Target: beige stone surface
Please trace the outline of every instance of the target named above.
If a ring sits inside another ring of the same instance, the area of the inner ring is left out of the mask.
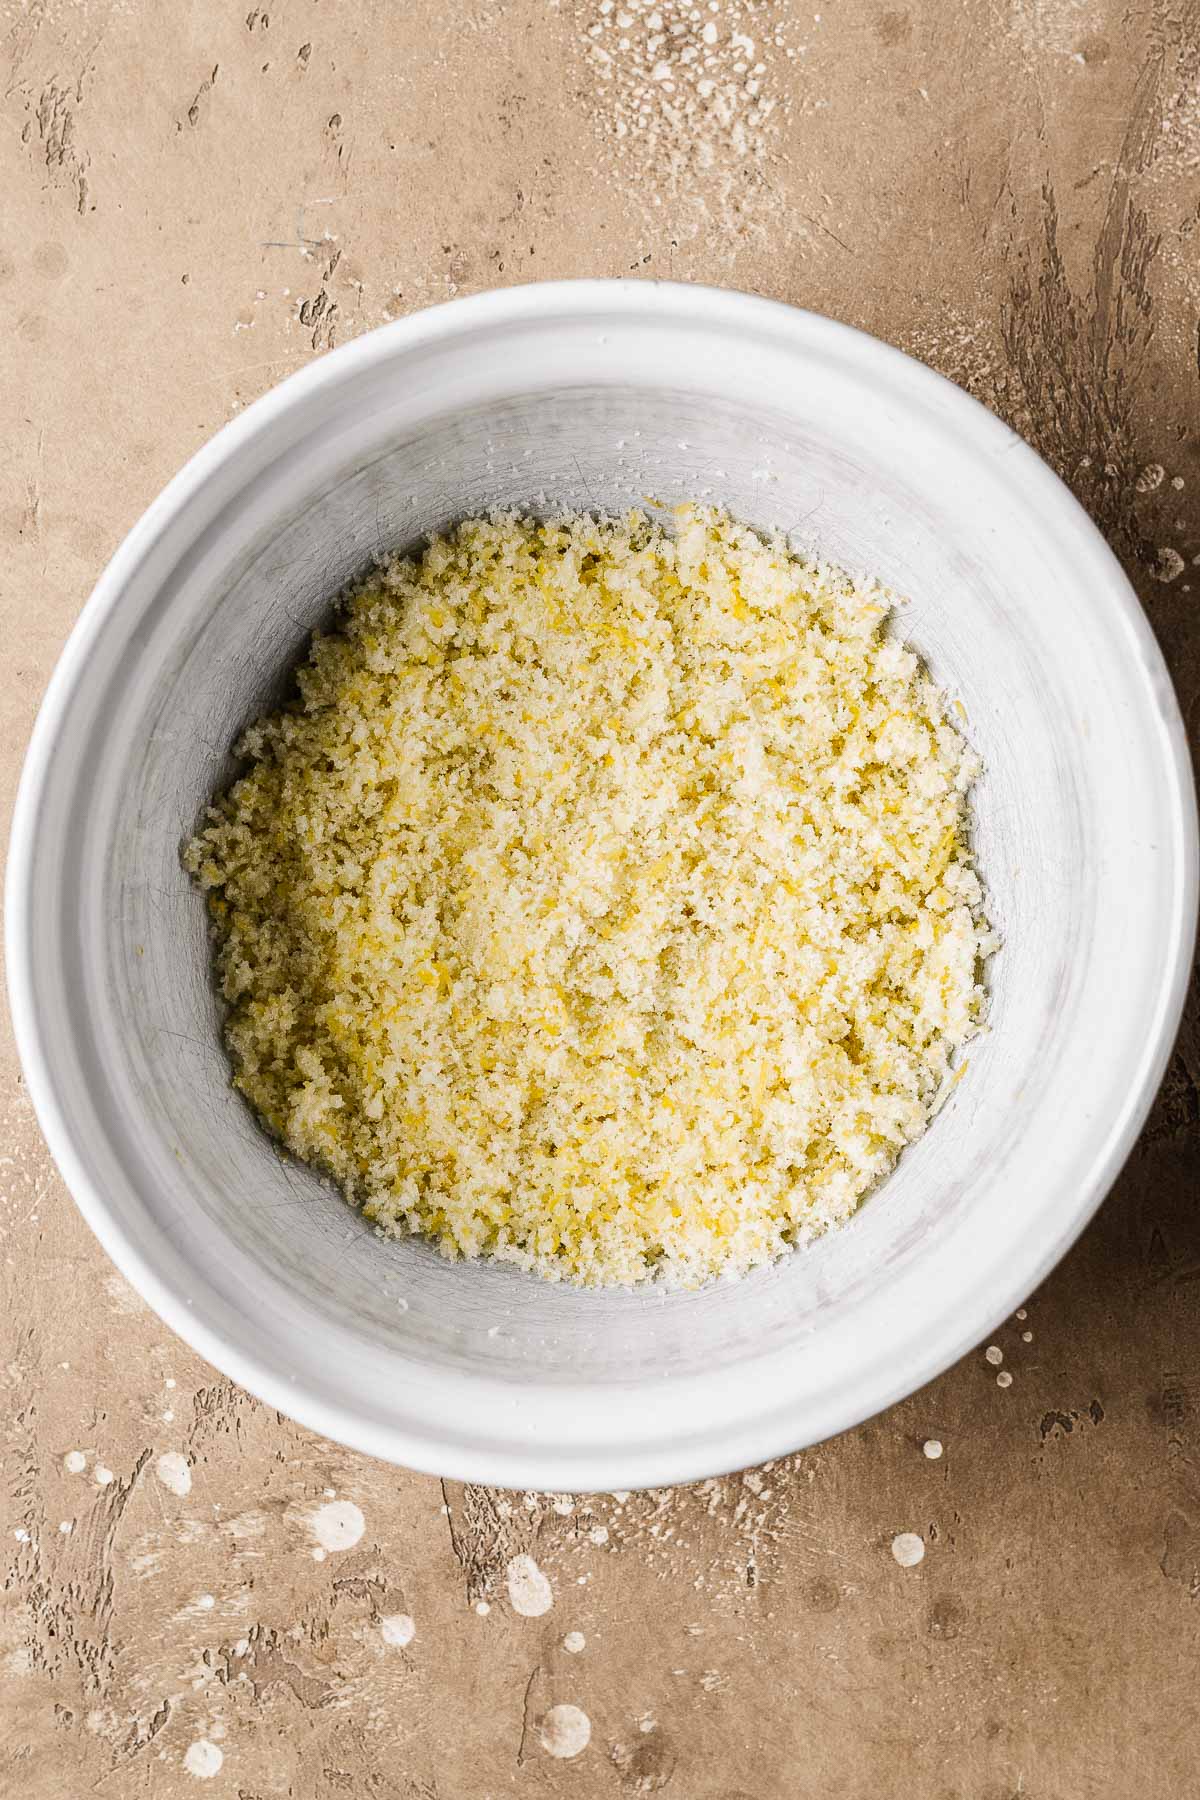
[[[665,1793],[674,1800],[1101,1800],[1195,1794],[1200,1603],[1200,1221],[1196,1165],[1200,1035],[1194,1010],[1148,1130],[1105,1209],[1066,1263],[997,1338],[1008,1386],[982,1348],[924,1392],[842,1439],[765,1469],[675,1492],[570,1501],[438,1484],[323,1443],[239,1391],[175,1340],[115,1274],[78,1218],[45,1153],[6,1037],[0,1139],[0,1579],[0,1793],[402,1800]],[[238,0],[0,0],[1,571],[0,784],[8,808],[37,698],[100,566],[165,479],[225,418],[291,369],[356,332],[446,295],[529,278],[631,272],[733,284],[827,310],[922,356],[1003,413],[1046,454],[1092,511],[1138,586],[1196,724],[1200,527],[1200,11],[1186,0],[878,0],[657,0],[552,0]],[[902,1531],[921,1535],[924,1559],[902,1568],[890,1546]]]

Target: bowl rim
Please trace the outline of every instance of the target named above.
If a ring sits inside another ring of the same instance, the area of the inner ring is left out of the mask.
[[[359,336],[299,369],[258,398],[197,450],[133,525],[97,581],[59,655],[29,740],[13,812],[5,888],[7,981],[14,1034],[32,1103],[52,1156],[76,1204],[112,1261],[170,1328],[210,1363],[307,1428],[383,1460],[435,1475],[504,1486],[575,1492],[659,1486],[728,1472],[836,1435],[916,1391],[961,1357],[1023,1302],[1067,1251],[1095,1213],[1137,1139],[1168,1061],[1185,1000],[1195,941],[1200,862],[1195,788],[1184,725],[1165,661],[1133,587],[1090,516],[1037,453],[976,399],[930,368],[864,331],[788,303],[717,286],[627,278],[526,283],[438,303]],[[77,684],[126,585],[170,523],[231,456],[312,395],[400,352],[539,319],[571,320],[614,310],[631,319],[682,315],[691,323],[769,331],[809,351],[822,340],[864,370],[898,371],[945,411],[957,412],[963,430],[1005,452],[1005,474],[1042,510],[1066,515],[1109,572],[1105,592],[1134,640],[1145,685],[1156,698],[1165,776],[1170,780],[1178,876],[1171,915],[1171,935],[1152,1028],[1146,1035],[1120,1116],[1111,1121],[1072,1200],[1055,1211],[1057,1229],[984,1289],[975,1286],[954,1330],[930,1334],[923,1356],[898,1370],[886,1355],[878,1356],[815,1431],[800,1423],[784,1397],[714,1443],[695,1436],[625,1455],[617,1467],[615,1452],[554,1446],[464,1450],[437,1435],[333,1405],[282,1374],[202,1317],[117,1220],[86,1166],[60,1098],[54,1063],[39,1021],[28,944],[35,900],[33,851],[58,736]]]

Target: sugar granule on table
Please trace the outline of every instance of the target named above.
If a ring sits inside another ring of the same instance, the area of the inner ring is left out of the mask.
[[[684,1286],[752,1269],[846,1218],[924,1128],[952,1082],[951,1056],[978,1029],[985,1005],[980,966],[994,946],[966,837],[966,794],[978,766],[917,657],[884,629],[890,596],[701,507],[680,508],[670,529],[647,518],[478,519],[378,568],[342,600],[338,630],[316,636],[292,705],[249,729],[238,748],[251,766],[215,806],[184,859],[208,893],[235,1083],[293,1153],[328,1170],[383,1232],[427,1234],[448,1257],[491,1255],[546,1277],[602,1286],[659,1277]]]

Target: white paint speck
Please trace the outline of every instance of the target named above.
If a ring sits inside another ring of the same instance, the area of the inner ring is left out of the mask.
[[[178,1497],[184,1497],[190,1492],[192,1485],[192,1474],[187,1460],[180,1452],[165,1452],[156,1461],[156,1473],[161,1483]]]
[[[1158,549],[1156,562],[1150,572],[1153,578],[1164,584],[1169,584],[1178,578],[1186,566],[1183,556],[1171,546],[1163,546]]]
[[[209,1779],[217,1775],[223,1765],[224,1757],[222,1750],[209,1739],[198,1739],[189,1746],[184,1756],[184,1767],[189,1774],[199,1779]]]
[[[26,1543],[30,1541],[30,1534],[27,1529],[19,1527],[14,1530],[13,1536],[19,1543]]]
[[[100,1486],[109,1485],[115,1479],[113,1471],[106,1466],[98,1463],[93,1472],[95,1482]]]
[[[58,1529],[61,1534],[68,1535],[73,1531],[73,1522],[69,1520],[65,1520],[59,1523]]]
[[[485,1600],[481,1599],[475,1603],[474,1609],[477,1615],[481,1617],[485,1617],[491,1612],[490,1604]]]
[[[197,1599],[197,1606],[203,1610],[212,1610],[215,1606],[215,1597],[210,1593],[201,1593]]]
[[[176,1379],[168,1377],[165,1381],[165,1385],[167,1389],[171,1390],[176,1388],[177,1384]]]
[[[163,1422],[168,1423],[173,1423],[175,1415],[173,1410],[168,1408],[161,1415]]]
[[[923,1443],[923,1453],[929,1460],[936,1460],[942,1458],[944,1446],[940,1440],[931,1438]]]
[[[903,1568],[915,1567],[923,1560],[925,1553],[925,1544],[920,1535],[912,1532],[902,1532],[894,1537],[891,1544],[892,1554],[897,1564]]]
[[[553,1592],[550,1582],[531,1556],[523,1553],[510,1560],[506,1568],[506,1580],[509,1599],[514,1612],[525,1617],[538,1617],[549,1611],[553,1603]]]
[[[998,1346],[993,1344],[985,1350],[985,1357],[988,1363],[994,1366],[1001,1364],[1003,1360],[1003,1350]]]
[[[571,1759],[581,1754],[590,1741],[591,1727],[589,1717],[577,1706],[568,1703],[552,1706],[543,1717],[538,1728],[542,1748],[551,1756],[561,1759]]]
[[[134,1315],[146,1310],[145,1303],[128,1282],[117,1271],[112,1271],[105,1277],[105,1287],[115,1311],[124,1315]]]
[[[579,1654],[584,1650],[586,1643],[585,1635],[577,1629],[568,1633],[563,1640],[563,1649],[572,1654]]]
[[[64,1468],[67,1473],[74,1474],[82,1473],[86,1467],[86,1456],[81,1450],[71,1450],[64,1456]]]
[[[365,1528],[365,1518],[360,1508],[351,1501],[339,1501],[323,1505],[311,1516],[310,1523],[319,1546],[328,1551],[342,1551],[351,1547],[361,1539]]]
[[[1011,1373],[1007,1371],[1001,1371],[996,1378],[997,1385],[1001,1388],[1007,1388],[1012,1385],[1013,1378]]]
[[[411,1642],[415,1634],[415,1625],[412,1617],[406,1614],[395,1614],[382,1617],[380,1621],[381,1634],[385,1643],[398,1648],[404,1648]]]
[[[606,1545],[609,1540],[608,1528],[602,1524],[592,1527],[588,1534],[591,1543],[599,1547]]]

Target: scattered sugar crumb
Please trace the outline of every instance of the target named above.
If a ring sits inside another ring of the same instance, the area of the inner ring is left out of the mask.
[[[1144,467],[1135,482],[1135,488],[1138,493],[1145,493],[1152,492],[1161,486],[1164,479],[1165,471],[1163,465],[1151,462]]]
[[[566,1635],[563,1640],[563,1649],[572,1654],[578,1654],[584,1650],[586,1643],[585,1635],[576,1629]]]
[[[1021,1335],[1024,1342],[1029,1343],[1033,1341],[1034,1335],[1031,1330],[1026,1330]]]
[[[72,1474],[82,1473],[86,1467],[86,1456],[82,1451],[72,1450],[67,1453],[63,1460],[63,1465],[66,1472]]]
[[[673,230],[680,236],[694,236],[708,221],[731,232],[762,231],[780,205],[769,179],[777,128],[791,101],[792,85],[783,73],[793,52],[780,30],[768,31],[759,60],[748,28],[759,9],[756,0],[727,0],[706,17],[688,0],[633,0],[613,13],[577,0],[580,48],[592,75],[584,98],[616,164],[651,219],[669,205]]]
[[[553,1706],[543,1715],[538,1727],[539,1740],[546,1753],[558,1759],[569,1759],[580,1755],[586,1748],[591,1738],[591,1725],[588,1716],[576,1705],[566,1703]]]
[[[1015,1316],[1018,1321],[1024,1321],[1028,1316],[1027,1309],[1022,1307],[1017,1310]]]
[[[489,1614],[491,1609],[488,1601],[481,1599],[475,1603],[474,1611],[481,1617],[485,1617]]]
[[[381,1634],[385,1643],[395,1647],[404,1648],[410,1643],[415,1635],[415,1625],[411,1616],[406,1614],[395,1614],[382,1617],[380,1621]]]
[[[196,1604],[201,1610],[212,1610],[215,1606],[215,1597],[210,1593],[202,1593],[198,1596]]]
[[[999,1387],[1003,1388],[1007,1388],[1012,1385],[1013,1378],[1012,1374],[1006,1370],[1002,1370],[996,1377],[996,1382]]]
[[[606,1545],[610,1539],[607,1526],[600,1524],[589,1529],[588,1537],[592,1544],[600,1547]]]
[[[925,1555],[925,1543],[920,1535],[912,1532],[901,1532],[894,1537],[891,1544],[892,1555],[899,1566],[905,1568],[914,1567],[922,1561]]]
[[[994,1366],[998,1366],[1003,1360],[1003,1351],[998,1345],[990,1345],[985,1352],[985,1357],[988,1362]]]
[[[73,1522],[69,1520],[65,1520],[59,1523],[59,1532],[65,1535],[69,1535],[73,1529]]]
[[[936,1460],[942,1457],[944,1448],[941,1440],[930,1438],[923,1443],[923,1453],[929,1460]]]

